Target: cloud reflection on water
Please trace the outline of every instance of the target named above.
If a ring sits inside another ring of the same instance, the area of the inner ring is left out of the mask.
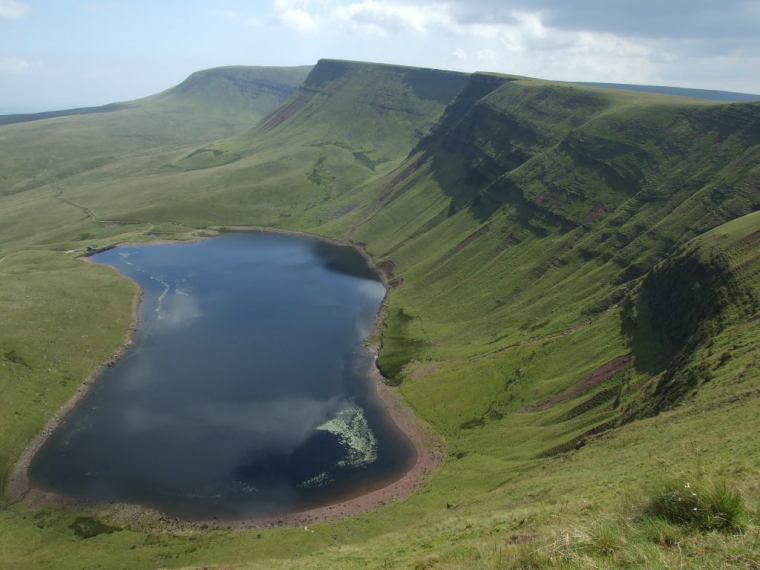
[[[291,454],[312,436],[317,428],[353,405],[350,401],[337,396],[324,401],[302,398],[285,399],[269,402],[243,403],[213,403],[200,405],[196,408],[168,412],[133,404],[124,408],[121,419],[121,436],[132,441],[146,437],[164,451],[154,454],[152,468],[155,475],[160,477],[165,484],[191,479],[201,481],[215,475],[226,474],[251,457],[265,457],[271,455],[286,456]],[[194,449],[195,453],[177,452],[182,449]],[[183,469],[191,469],[194,475],[183,473]],[[197,457],[204,457],[203,462],[197,462]]]

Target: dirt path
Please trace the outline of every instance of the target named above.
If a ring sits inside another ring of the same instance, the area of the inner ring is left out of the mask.
[[[53,196],[53,198],[65,204],[83,211],[88,218],[94,221],[98,221],[92,211],[85,207],[79,205],[64,198],[62,198],[63,190],[59,188],[57,188],[56,192]]]
[[[25,253],[30,250],[24,250],[20,251],[17,251],[6,255],[1,258],[0,259],[0,264],[1,264],[10,257]]]

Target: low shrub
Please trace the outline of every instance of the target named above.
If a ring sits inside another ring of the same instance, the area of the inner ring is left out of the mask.
[[[670,480],[663,483],[651,493],[648,501],[643,508],[643,515],[701,531],[740,532],[745,528],[747,511],[742,496],[723,479],[700,478],[691,480],[681,481]]]
[[[101,534],[110,534],[119,530],[118,528],[107,525],[91,517],[84,516],[80,516],[69,526],[74,532],[77,537],[85,539],[95,537]]]

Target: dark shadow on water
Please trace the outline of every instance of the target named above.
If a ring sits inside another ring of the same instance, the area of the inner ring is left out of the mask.
[[[380,281],[378,274],[369,264],[365,258],[353,248],[348,246],[338,246],[316,239],[313,243],[314,252],[323,262],[326,269],[335,272],[358,278],[375,281]]]

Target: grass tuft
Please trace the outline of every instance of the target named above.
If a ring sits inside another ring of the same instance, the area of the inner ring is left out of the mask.
[[[613,521],[603,519],[591,525],[588,531],[588,542],[587,546],[590,551],[602,557],[608,557],[612,556],[619,551],[625,548],[626,544],[623,529]]]
[[[716,531],[727,533],[737,533],[743,531],[746,527],[747,510],[742,495],[722,478],[709,478],[705,477],[682,480],[668,480],[663,482],[652,493],[643,510],[644,516],[665,521],[672,524],[705,532]]]

